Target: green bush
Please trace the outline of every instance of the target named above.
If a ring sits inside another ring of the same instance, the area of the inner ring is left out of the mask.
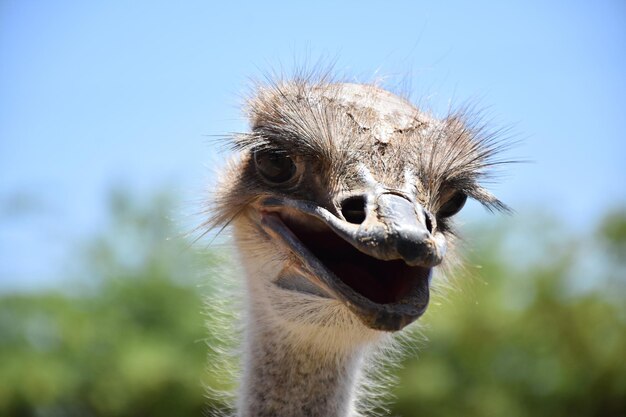
[[[626,330],[625,281],[626,213],[616,210],[590,235],[575,236],[541,215],[542,222],[504,221],[488,228],[476,228],[468,239],[473,248],[467,264],[483,266],[479,269],[470,267],[470,274],[442,302],[434,303],[423,320],[423,333],[430,340],[418,343],[418,354],[407,355],[399,372],[399,381],[392,402],[392,414],[406,416],[626,416]],[[82,259],[57,291],[3,295],[0,299],[0,416],[200,416],[221,404],[206,398],[204,386],[224,384],[220,376],[207,371],[207,362],[221,359],[209,354],[206,344],[222,337],[223,331],[202,301],[218,283],[219,276],[204,276],[197,271],[210,271],[221,262],[215,253],[201,253],[189,247],[167,219],[173,210],[172,200],[162,196],[141,204],[118,192],[111,199],[111,215],[106,231],[77,246],[76,257]]]

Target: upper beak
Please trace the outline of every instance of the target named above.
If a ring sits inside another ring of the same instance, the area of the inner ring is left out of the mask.
[[[446,250],[446,244],[442,237],[438,237],[432,233],[432,221],[430,216],[420,204],[404,196],[389,192],[384,192],[377,195],[368,196],[365,211],[364,221],[359,224],[351,223],[336,216],[324,208],[307,201],[285,199],[269,198],[263,201],[263,206],[267,208],[288,206],[314,216],[325,222],[332,230],[360,251],[380,260],[394,260],[401,259],[408,265],[412,266],[433,267],[441,263]]]
[[[391,193],[384,193],[377,196],[373,202],[368,202],[366,209],[366,216],[364,222],[358,226],[353,236],[358,249],[380,259],[386,260],[403,259],[408,265],[415,266],[432,267],[441,263],[445,249],[443,242],[437,242],[432,234],[432,222],[428,213],[417,203],[404,196]]]

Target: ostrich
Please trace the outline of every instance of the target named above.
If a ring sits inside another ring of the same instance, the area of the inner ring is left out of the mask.
[[[228,140],[239,153],[222,174],[216,188],[208,227],[231,226],[245,275],[246,309],[243,369],[236,408],[238,417],[342,417],[358,415],[356,401],[360,376],[370,349],[422,316],[429,302],[430,288],[443,279],[432,272],[456,261],[453,251],[456,234],[452,219],[470,197],[492,209],[507,208],[480,184],[498,161],[493,158],[502,147],[501,143],[465,118],[463,113],[438,119],[414,106],[409,101],[374,85],[343,83],[305,78],[261,84],[246,105],[251,128],[248,133],[234,135]]]

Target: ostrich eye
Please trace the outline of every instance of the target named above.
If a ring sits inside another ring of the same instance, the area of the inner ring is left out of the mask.
[[[263,178],[270,182],[278,184],[286,182],[291,179],[292,179],[296,172],[296,166],[293,160],[287,154],[274,152],[265,150],[262,150],[254,152],[254,161],[257,169]]]
[[[465,204],[467,200],[467,194],[457,191],[447,202],[442,205],[438,212],[438,216],[441,218],[445,218],[450,217],[458,213],[462,209]]]

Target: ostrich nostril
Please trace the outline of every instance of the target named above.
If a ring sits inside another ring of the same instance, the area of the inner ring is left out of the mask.
[[[341,212],[344,218],[349,222],[355,224],[362,224],[366,217],[366,200],[364,196],[353,196],[349,197],[342,201],[341,206]]]
[[[425,221],[425,226],[429,233],[432,233],[433,230],[433,226],[431,216],[428,212],[424,211]]]

